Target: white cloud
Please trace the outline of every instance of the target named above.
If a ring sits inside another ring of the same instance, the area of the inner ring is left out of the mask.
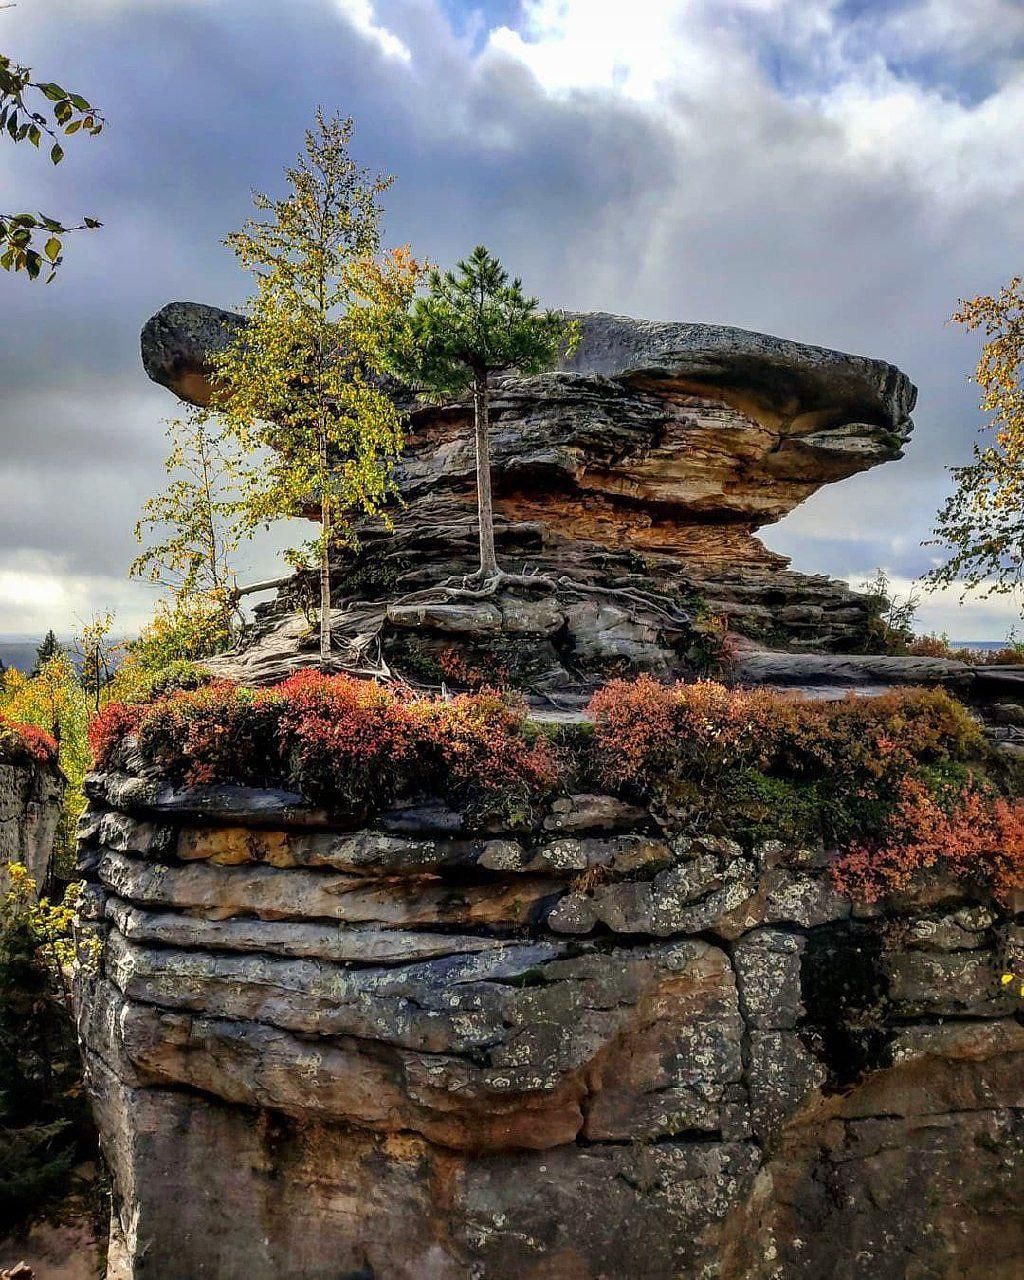
[[[344,16],[359,33],[376,44],[387,57],[406,63],[411,61],[411,52],[407,45],[394,33],[376,22],[374,7],[369,0],[334,0],[338,8]]]
[[[117,631],[134,633],[153,613],[153,592],[139,584],[112,577],[69,573],[64,558],[36,553],[20,553],[8,558],[8,563],[0,572],[0,633],[30,636],[42,635],[52,627],[63,635],[71,632],[92,618],[99,609],[115,611]]]
[[[701,27],[691,28],[687,21],[697,7],[688,0],[631,0],[626,6],[618,0],[526,0],[519,30],[503,26],[492,31],[483,56],[501,54],[523,62],[547,91],[606,90],[638,101],[653,102],[665,86],[683,81],[691,84],[700,79],[706,63]]]

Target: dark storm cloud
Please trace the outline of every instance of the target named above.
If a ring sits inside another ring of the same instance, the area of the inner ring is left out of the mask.
[[[495,0],[441,8],[432,0],[381,0],[374,19],[410,51],[409,61],[387,53],[327,0],[296,3],[85,0],[79,4],[46,3],[0,13],[0,46],[102,103],[112,123],[100,139],[73,146],[57,171],[23,148],[0,150],[1,203],[95,214],[106,227],[69,245],[67,267],[49,290],[0,277],[0,443],[8,470],[0,486],[0,539],[12,556],[60,551],[67,572],[120,575],[135,552],[130,533],[141,500],[161,484],[162,417],[176,412],[173,399],[145,382],[138,360],[138,330],[148,315],[173,297],[237,305],[246,287],[220,240],[248,214],[250,187],[276,189],[317,103],[355,115],[359,159],[400,177],[388,200],[388,235],[443,263],[484,239],[549,303],[662,317],[722,321],[881,356],[902,365],[921,386],[918,433],[905,462],[824,493],[767,537],[809,569],[858,574],[880,563],[926,567],[929,553],[917,549],[946,485],[944,465],[964,457],[978,419],[972,390],[963,383],[977,344],[943,324],[958,295],[996,286],[1012,269],[1019,246],[1020,173],[978,183],[956,119],[908,117],[893,128],[921,131],[921,147],[853,142],[843,102],[832,112],[745,72],[724,42],[738,39],[736,22],[722,24],[721,67],[711,44],[707,83],[668,86],[649,104],[594,90],[548,93],[519,61],[481,50],[487,26],[514,22],[520,6]],[[998,128],[977,166],[998,178],[1002,164]],[[841,47],[814,53],[821,74],[838,75]],[[949,152],[964,149],[964,181],[950,178]],[[0,601],[0,630],[17,630],[17,620]],[[978,62],[970,45],[961,65]]]

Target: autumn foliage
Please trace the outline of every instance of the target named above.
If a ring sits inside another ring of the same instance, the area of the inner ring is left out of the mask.
[[[645,794],[679,776],[708,780],[732,770],[750,769],[797,778],[833,777],[838,784],[867,783],[900,774],[917,764],[963,758],[981,746],[981,730],[966,710],[942,690],[905,689],[870,698],[848,697],[840,701],[794,701],[769,690],[732,690],[712,681],[665,686],[644,675],[635,681],[613,680],[595,695],[588,708],[594,720],[600,771],[608,784],[626,783]]]
[[[846,849],[833,868],[836,885],[852,897],[869,901],[907,888],[916,877],[940,868],[1005,900],[1020,885],[1024,868],[1024,804],[999,797],[973,772],[984,749],[980,727],[964,707],[941,690],[904,689],[869,698],[849,697],[840,701],[792,701],[770,691],[729,690],[713,682],[664,686],[647,677],[632,682],[612,681],[591,700],[599,775],[603,782],[668,810],[741,835],[820,841]]]
[[[936,793],[917,778],[906,777],[900,785],[898,800],[879,838],[846,852],[831,869],[838,890],[857,900],[872,902],[909,889],[924,873],[940,871],[991,893],[1001,903],[1008,906],[1015,893],[1024,892],[1024,801],[1003,799],[972,783]]]
[[[16,722],[0,715],[0,759],[29,759],[44,764],[56,763],[58,752],[58,745],[52,735],[34,725]]]
[[[752,843],[764,838],[821,840],[844,851],[832,867],[838,888],[868,902],[907,889],[917,876],[940,870],[990,892],[1002,902],[1024,887],[1024,802],[1000,797],[977,767],[985,749],[980,728],[970,712],[941,690],[905,689],[875,697],[825,701],[792,700],[768,690],[733,690],[711,681],[663,686],[650,677],[611,681],[590,703],[593,731],[562,738],[559,748],[528,727],[523,705],[488,689],[443,700],[347,676],[303,672],[270,689],[248,689],[224,682],[171,690],[144,704],[112,703],[94,719],[89,735],[99,769],[117,769],[125,742],[134,741],[141,756],[179,786],[213,783],[287,787],[338,814],[359,820],[399,802],[431,797],[508,823],[530,822],[557,786],[599,786],[649,804],[666,821],[721,829]]]
[[[209,783],[295,787],[315,803],[361,815],[416,794],[436,795],[455,803],[498,807],[507,814],[528,810],[557,779],[554,757],[545,741],[527,741],[523,707],[494,693],[465,694],[444,702],[347,676],[302,672],[271,689],[246,689],[223,681],[172,693],[145,705],[112,704],[94,720],[91,737],[99,768],[115,765],[117,749],[127,736],[135,736],[140,753],[174,781],[186,785]]]

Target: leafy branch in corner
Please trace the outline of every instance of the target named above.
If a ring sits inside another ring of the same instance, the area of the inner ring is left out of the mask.
[[[81,132],[96,137],[105,125],[103,114],[80,94],[70,92],[55,82],[33,80],[31,69],[0,54],[0,134],[15,143],[27,142],[38,149],[48,145],[50,161],[57,166],[66,156],[61,140]],[[48,269],[47,282],[51,282],[63,260],[63,237],[75,231],[98,228],[102,223],[90,216],[74,224],[38,211],[28,212],[0,213],[0,267],[10,272],[25,271],[30,279],[35,279]]]

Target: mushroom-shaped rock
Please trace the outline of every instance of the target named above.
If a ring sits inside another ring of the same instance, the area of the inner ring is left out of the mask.
[[[826,651],[863,650],[870,643],[872,604],[840,583],[785,571],[787,562],[751,536],[754,529],[782,518],[821,487],[901,456],[912,427],[915,387],[889,363],[723,326],[644,321],[602,313],[579,314],[581,341],[576,351],[549,374],[494,379],[491,431],[498,551],[520,571],[655,592],[685,603],[701,596],[709,612],[726,616],[732,628],[758,641]],[[388,535],[370,524],[360,529],[361,546],[338,586],[339,596],[387,600],[475,566],[475,460],[470,403],[413,404],[406,450],[396,474],[403,501]],[[209,401],[209,353],[222,349],[245,318],[201,303],[171,303],[149,320],[142,333],[143,362],[150,377],[188,402]],[[578,646],[570,628],[564,640],[587,667],[620,662],[622,647],[585,636]],[[647,666],[669,674],[679,663],[662,645]],[[552,614],[566,611],[561,598],[547,605]],[[572,654],[561,654],[557,666],[572,667]]]

